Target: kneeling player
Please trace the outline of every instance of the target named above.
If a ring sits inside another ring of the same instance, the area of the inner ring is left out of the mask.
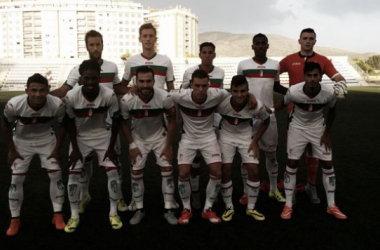
[[[129,144],[129,154],[132,167],[131,178],[133,199],[137,208],[136,213],[130,221],[130,224],[134,225],[139,223],[145,215],[143,207],[144,192],[143,171],[149,152],[153,151],[156,157],[157,164],[160,168],[162,177],[162,191],[164,198],[164,204],[165,210],[164,217],[170,224],[175,225],[178,223],[173,211],[171,209],[179,207],[173,198],[175,187],[173,177],[173,171],[171,161],[173,157],[172,142],[175,134],[176,124],[176,110],[173,101],[167,97],[168,93],[161,89],[154,87],[155,82],[153,69],[146,66],[142,66],[136,69],[136,81],[137,95],[125,94],[121,101],[121,110],[124,121],[122,124],[123,131]],[[165,113],[168,123],[168,131],[165,130],[164,117]],[[132,129],[129,128],[129,119],[132,119]]]
[[[260,187],[259,174],[259,155],[260,151],[258,142],[268,127],[270,122],[269,115],[261,102],[259,100],[256,109],[250,109],[248,103],[248,83],[245,77],[241,75],[237,75],[232,78],[231,85],[231,92],[232,96],[226,99],[218,105],[217,110],[222,116],[221,128],[219,132],[219,143],[222,154],[222,171],[221,192],[226,205],[226,209],[222,217],[223,221],[230,221],[234,213],[234,207],[232,201],[232,192],[233,190],[231,178],[232,164],[236,149],[238,150],[241,156],[242,162],[246,167],[248,174],[247,186],[248,188],[248,201],[246,214],[260,221],[265,220],[265,217],[254,208],[256,203]],[[253,134],[252,125],[252,118],[261,120],[262,122],[258,129],[256,134]],[[252,141],[246,140],[249,138],[253,139]]]
[[[79,197],[79,180],[81,171],[83,167],[83,160],[93,152],[97,153],[99,165],[105,169],[108,177],[108,187],[110,206],[109,219],[113,229],[120,229],[123,225],[117,213],[117,206],[120,190],[120,186],[118,181],[117,162],[117,155],[115,151],[115,144],[119,128],[119,108],[117,98],[113,91],[103,86],[99,86],[101,69],[96,60],[86,60],[80,65],[79,70],[81,77],[81,86],[70,91],[66,97],[67,113],[69,117],[68,130],[72,145],[72,150],[69,161],[70,166],[68,186],[69,198],[71,210],[71,217],[66,226],[64,231],[70,233],[75,231],[79,223],[78,203]],[[112,120],[112,127],[110,132],[106,120],[108,112]]]
[[[48,95],[49,91],[48,80],[40,74],[35,74],[29,77],[27,83],[26,94],[14,97],[7,103],[4,112],[4,119],[2,125],[3,130],[8,146],[9,151],[8,156],[8,163],[12,169],[12,179],[9,191],[9,204],[12,216],[10,228],[6,231],[8,236],[13,236],[17,234],[21,225],[20,220],[20,211],[24,196],[23,193],[23,184],[31,161],[34,155],[39,155],[42,167],[46,169],[50,179],[50,195],[52,202],[54,213],[53,222],[57,230],[63,230],[65,226],[62,215],[62,207],[64,200],[64,187],[61,175],[61,169],[58,162],[60,148],[65,131],[62,121],[65,115],[65,107],[63,103],[59,98]],[[52,129],[55,118],[61,125],[56,138]],[[16,122],[16,130],[12,137],[12,128]]]
[[[335,198],[336,180],[333,166],[332,165],[332,155],[330,138],[329,134],[335,117],[335,109],[336,97],[333,86],[320,83],[322,76],[320,64],[313,62],[306,62],[304,69],[304,76],[305,82],[291,86],[288,91],[283,100],[275,105],[276,110],[280,109],[291,102],[294,102],[294,108],[290,115],[290,120],[287,138],[287,144],[288,164],[284,176],[285,184],[286,204],[281,215],[282,219],[290,219],[292,212],[292,198],[296,182],[296,174],[299,161],[308,143],[311,144],[313,155],[322,162],[323,183],[326,193],[328,206],[326,212],[333,215],[339,219],[345,219],[348,217],[343,214],[335,204]],[[326,122],[324,121],[323,111],[324,107],[329,107]]]

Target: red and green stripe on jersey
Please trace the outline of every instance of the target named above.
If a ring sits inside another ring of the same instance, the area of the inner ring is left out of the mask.
[[[116,73],[109,72],[111,73],[103,72],[105,73],[100,73],[100,84],[113,83],[114,81],[114,80]],[[67,83],[67,79],[64,83],[64,85],[70,86],[70,87],[72,86]],[[81,85],[81,77],[79,77],[78,82],[79,85]]]
[[[168,68],[164,66],[152,65],[145,65],[151,68],[152,69],[153,69],[155,75],[162,76],[166,76],[166,75]],[[132,66],[131,71],[133,76],[136,76],[136,72],[139,67],[141,67],[141,65],[133,67]]]
[[[244,122],[248,122],[252,123],[252,119],[250,118],[244,118],[234,117],[226,115],[222,115],[222,118],[227,121],[230,125],[238,126],[240,124]]]
[[[294,103],[296,106],[305,111],[312,112],[318,111],[324,108],[327,104],[328,103],[317,103]]]
[[[277,70],[271,69],[247,69],[242,71],[245,77],[250,78],[268,78],[275,79],[277,72]]]
[[[136,119],[140,119],[150,117],[156,117],[162,115],[165,111],[165,109],[161,108],[157,109],[136,109],[130,110],[130,114]]]
[[[16,118],[21,122],[19,123],[21,123],[25,125],[36,124],[44,124],[48,123],[53,120],[54,120],[54,117],[45,117],[41,116],[37,117],[24,117],[20,116]]]
[[[93,108],[73,109],[74,112],[76,117],[80,118],[84,118],[91,117],[96,114],[106,114],[108,111],[108,107],[106,106],[99,106],[101,107]],[[110,117],[118,117],[119,115],[119,111],[117,111]]]
[[[185,114],[188,116],[193,117],[207,117],[211,115],[215,112],[216,106],[210,108],[204,109],[189,108],[178,104],[179,109]]]

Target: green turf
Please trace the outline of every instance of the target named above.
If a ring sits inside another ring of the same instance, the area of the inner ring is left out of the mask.
[[[162,217],[162,201],[160,175],[151,156],[145,171],[145,200],[146,216],[139,226],[131,226],[128,222],[133,215],[129,212],[120,213],[125,226],[121,230],[115,231],[111,229],[108,220],[109,205],[106,184],[106,175],[102,169],[95,168],[90,188],[92,200],[87,212],[81,217],[81,224],[76,233],[71,235],[55,231],[51,224],[52,210],[49,199],[49,182],[46,173],[38,167],[38,161],[33,161],[24,185],[25,198],[22,210],[22,228],[18,236],[11,238],[5,236],[10,217],[7,194],[10,181],[10,171],[6,166],[6,147],[2,136],[0,142],[0,217],[0,249],[106,249],[276,249],[380,249],[379,211],[380,203],[376,195],[380,193],[380,157],[378,145],[380,137],[379,127],[380,121],[380,88],[371,87],[367,88],[350,88],[348,98],[338,101],[336,119],[332,132],[334,164],[337,178],[336,204],[349,216],[347,221],[340,221],[326,214],[326,201],[320,175],[317,186],[321,201],[320,205],[311,204],[304,193],[298,194],[293,216],[290,221],[284,221],[279,217],[283,206],[269,199],[266,192],[260,192],[257,207],[266,217],[266,221],[258,222],[246,216],[243,207],[237,203],[242,190],[238,161],[234,166],[234,189],[233,200],[235,204],[236,214],[231,222],[215,226],[200,218],[200,212],[196,210],[189,226],[169,226]],[[278,155],[280,167],[280,179],[283,174],[286,160],[285,147],[286,115],[283,111],[277,113],[280,138]],[[124,176],[123,192],[127,200],[131,198],[128,165],[123,154]],[[207,178],[207,171],[203,168],[201,183],[201,192],[203,199]],[[0,110],[3,110],[5,100],[9,98],[9,93],[0,92]],[[305,166],[300,166],[298,180],[305,181]],[[215,207],[216,212],[221,215],[224,209],[221,199]],[[261,179],[267,179],[265,167],[261,165]],[[69,217],[69,206],[66,198],[64,213]],[[64,163],[64,179],[67,183],[67,167]],[[63,164],[68,154],[63,153]]]

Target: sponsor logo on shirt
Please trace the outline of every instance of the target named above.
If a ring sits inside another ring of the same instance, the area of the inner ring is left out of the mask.
[[[153,65],[153,62],[148,61],[144,63],[146,64],[144,65]]]
[[[267,68],[265,66],[265,65],[260,65],[256,67],[259,69]]]
[[[292,66],[298,66],[302,64],[299,62],[294,62],[293,61]]]
[[[145,108],[151,108],[151,105],[149,105],[143,104],[142,107]]]
[[[211,157],[219,157],[221,155],[219,154],[212,154]]]
[[[94,107],[96,105],[94,103],[91,103],[87,104],[87,107]]]

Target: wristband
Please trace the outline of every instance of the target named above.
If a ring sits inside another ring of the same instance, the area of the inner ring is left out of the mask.
[[[137,146],[135,143],[135,142],[133,142],[129,144],[129,150],[132,150],[138,147]]]
[[[275,113],[275,109],[273,107],[269,109],[273,112],[271,113],[274,114]]]

